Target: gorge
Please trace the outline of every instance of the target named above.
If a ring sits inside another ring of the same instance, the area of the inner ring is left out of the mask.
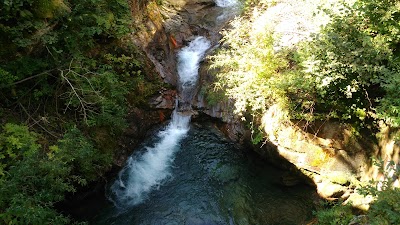
[[[399,68],[400,18],[397,1],[349,0],[290,1],[244,0],[7,0],[0,3],[0,152],[0,224],[73,224],[86,221],[92,224],[400,224],[399,208],[400,164],[400,89]]]
[[[128,160],[116,179],[107,188],[107,197],[113,204],[107,204],[92,220],[93,224],[301,224],[311,219],[314,203],[318,198],[314,190],[309,186],[302,184],[287,187],[281,180],[286,172],[268,165],[248,149],[236,145],[224,137],[221,132],[208,122],[189,124],[191,116],[194,112],[191,105],[198,89],[199,66],[207,51],[212,48],[211,42],[204,37],[193,37],[186,47],[182,47],[177,54],[178,90],[178,97],[171,117],[171,121],[154,136],[147,138]],[[217,1],[217,6],[222,7],[233,6],[237,2],[223,1]]]

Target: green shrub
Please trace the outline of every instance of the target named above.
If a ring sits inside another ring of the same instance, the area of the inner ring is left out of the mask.
[[[237,19],[231,24],[234,28],[224,33],[224,43],[227,47],[218,51],[215,55],[211,56],[211,68],[217,70],[215,86],[215,89],[223,89],[228,97],[235,100],[235,112],[240,114],[248,110],[255,112],[263,112],[270,106],[278,102],[285,102],[286,100],[283,90],[279,88],[281,74],[279,71],[283,70],[286,66],[284,57],[274,52],[273,45],[273,37],[270,30],[258,33],[249,33],[252,25],[251,20],[241,19]]]
[[[373,202],[369,210],[367,216],[368,214],[370,224],[377,225],[383,225],[400,224],[400,188],[395,188],[393,189],[389,189],[379,192],[377,196],[377,201]]]
[[[328,208],[320,211],[316,212],[317,220],[318,218],[318,223],[316,224],[327,225],[339,225],[337,224],[345,225],[349,224],[349,223],[353,217],[351,209],[351,206],[347,205],[338,204],[334,204]]]
[[[97,180],[95,179],[102,175],[106,169],[108,169],[112,162],[113,156],[113,150],[111,149],[106,152],[100,151],[94,147],[93,143],[83,135],[81,131],[75,127],[70,129],[58,143],[58,146],[54,146],[53,153],[55,158],[59,158],[67,165],[71,168],[70,176],[77,177],[80,184],[85,184],[89,181]]]
[[[37,142],[38,135],[29,131],[26,126],[11,124],[6,124],[3,131],[0,136],[1,137],[0,148],[7,151],[7,157],[2,157],[3,165],[9,165],[3,169],[3,174],[0,178],[0,221],[5,224],[69,224],[69,219],[55,211],[52,207],[54,203],[64,199],[64,192],[69,192],[74,190],[74,188],[69,180],[69,175],[71,168],[59,158],[55,157],[50,158],[45,155],[41,147]]]
[[[18,161],[22,159],[26,156],[29,156],[36,153],[41,146],[36,143],[37,139],[37,134],[30,132],[26,126],[21,126],[13,124],[8,123],[3,127],[3,131],[0,135],[0,178],[4,176],[9,166],[11,166]]]
[[[367,185],[360,188],[358,192],[365,196],[369,195],[375,197],[375,201],[372,203],[370,208],[367,214],[369,218],[369,223],[379,225],[400,224],[400,189],[393,187],[393,183],[399,178],[400,174],[400,170],[399,166],[392,161],[386,163],[382,160],[377,160],[373,159],[373,164],[378,167],[379,171],[383,174],[383,179],[378,181],[372,180]]]
[[[30,127],[44,133],[40,134],[28,130],[27,126],[6,124],[0,136],[0,224],[70,224],[71,220],[54,209],[54,204],[63,200],[66,193],[75,191],[79,187],[99,178],[109,169],[113,159],[114,148],[108,148],[101,144],[114,141],[127,125],[125,118],[129,104],[140,106],[144,99],[159,89],[157,85],[147,85],[149,82],[143,72],[139,54],[128,38],[124,39],[131,31],[131,14],[127,0],[6,0],[0,2],[0,100],[1,109],[12,108],[9,118],[17,118],[30,123]],[[138,100],[133,102],[127,100],[132,92]],[[99,140],[98,133],[113,141]]]
[[[379,116],[396,125],[398,116],[398,91],[399,53],[397,47],[400,40],[398,5],[397,1],[387,0],[383,1],[365,0],[358,0],[352,5],[344,4],[338,14],[327,9],[324,11],[332,18],[331,22],[322,29],[320,33],[315,36],[314,41],[305,45],[302,52],[306,59],[304,63],[307,73],[311,74],[316,88],[316,109],[329,115],[334,116],[340,119],[354,121],[359,120],[363,121],[367,117],[371,118],[377,111]]]
[[[37,143],[39,135],[29,131],[26,126],[11,124],[7,124],[3,132],[0,136],[0,148],[2,151],[2,159],[3,170],[0,179],[0,223],[11,224],[70,224],[71,220],[55,210],[54,204],[63,200],[66,193],[71,192],[75,192],[77,188],[85,185],[89,182],[95,180],[107,170],[111,164],[112,158],[112,150],[106,152],[97,150],[90,140],[83,136],[82,132],[74,127],[67,131],[62,139],[58,141],[58,145],[50,146],[47,150]]]

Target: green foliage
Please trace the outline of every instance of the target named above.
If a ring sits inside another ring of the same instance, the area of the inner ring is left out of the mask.
[[[365,196],[370,195],[377,199],[372,203],[370,208],[367,214],[368,215],[370,224],[379,225],[400,224],[400,188],[393,188],[393,184],[400,174],[400,170],[399,166],[392,161],[386,163],[382,160],[373,160],[374,165],[378,167],[383,176],[383,179],[379,181],[371,180],[368,185],[362,187],[357,191]]]
[[[255,112],[263,112],[270,106],[276,103],[286,103],[285,91],[280,88],[282,71],[286,68],[286,62],[284,56],[274,52],[272,31],[267,27],[263,27],[251,32],[252,28],[252,20],[241,19],[237,19],[231,23],[233,28],[224,33],[224,43],[227,47],[218,51],[216,55],[211,56],[211,68],[217,71],[215,86],[215,90],[223,89],[228,98],[235,99],[235,112],[240,114],[248,110]]]
[[[0,67],[0,88],[1,88],[11,85],[17,78],[9,72],[5,70]]]
[[[116,134],[126,127],[125,117],[128,105],[128,93],[137,91],[138,101],[129,101],[132,105],[145,102],[140,97],[145,98],[154,93],[154,87],[148,88],[138,88],[147,85],[141,70],[140,56],[135,48],[129,42],[122,47],[120,40],[131,31],[131,18],[128,1],[124,0],[81,0],[77,1],[49,0],[18,0],[2,2],[2,13],[0,17],[0,45],[8,47],[0,49],[0,75],[1,103],[8,107],[17,103],[31,112],[44,111],[44,115],[57,113],[52,117],[66,120],[75,119],[74,123],[82,124],[86,126],[106,127],[112,134]]]
[[[319,222],[316,224],[327,225],[349,224],[353,217],[351,207],[350,205],[344,205],[336,203],[334,204],[328,207],[328,208],[323,210],[319,210],[316,214],[318,221]]]
[[[25,156],[33,155],[40,147],[36,142],[37,135],[29,131],[27,127],[8,123],[4,126],[3,131],[0,135],[0,178],[5,175],[5,171],[12,165]]]
[[[49,156],[55,155],[53,156],[59,158],[71,168],[70,176],[80,178],[76,180],[82,185],[85,185],[88,181],[92,181],[102,174],[103,174],[106,169],[108,169],[111,164],[112,160],[112,150],[105,152],[100,151],[94,147],[93,143],[82,134],[82,132],[75,127],[73,127],[64,135],[63,139],[59,140],[58,147],[54,146],[52,151]]]
[[[27,127],[13,124],[7,124],[1,136],[1,149],[9,149],[9,152],[14,152],[7,158],[2,159],[7,161],[7,167],[4,168],[4,172],[0,179],[0,221],[7,224],[71,224],[70,219],[57,212],[53,207],[55,203],[63,200],[66,192],[75,192],[76,188],[96,179],[99,176],[110,166],[112,158],[110,155],[113,151],[105,152],[97,150],[90,140],[83,136],[82,132],[75,127],[71,128],[58,143],[58,145],[50,146],[48,150],[37,144],[38,135],[32,132],[29,132]],[[14,160],[18,151],[20,156],[18,160]]]
[[[400,191],[398,187],[394,189],[388,189],[379,193],[376,201],[372,204],[368,213],[369,220],[370,224],[375,225],[381,225],[400,224]]]
[[[115,148],[110,148],[110,142],[116,142],[118,136],[127,125],[125,118],[129,107],[133,105],[137,107],[146,102],[146,98],[158,90],[159,85],[156,80],[149,80],[147,75],[142,72],[141,57],[134,46],[126,36],[131,32],[131,13],[127,0],[0,0],[0,107],[8,110],[12,117],[19,113],[19,118],[30,123],[30,127],[44,133],[33,133],[25,126],[6,124],[0,134],[0,224],[72,224],[71,220],[54,209],[54,204],[64,200],[65,194],[99,178],[109,169],[113,159]],[[1,121],[9,121],[8,116]]]
[[[126,110],[126,101],[125,96],[128,92],[126,81],[123,81],[124,77],[120,78],[114,71],[103,71],[102,69],[97,73],[83,70],[78,63],[77,67],[71,67],[67,70],[61,72],[62,84],[61,88],[65,88],[65,93],[63,93],[62,98],[65,102],[65,111],[71,110],[80,112],[84,122],[88,125],[93,126],[105,126],[110,127],[111,130],[119,131],[126,127],[124,118]]]
[[[41,150],[41,146],[37,142],[38,135],[28,131],[28,127],[12,124],[7,124],[1,136],[1,149],[15,153],[10,155],[7,161],[8,167],[6,167],[3,175],[0,179],[0,222],[7,224],[69,224],[69,219],[56,212],[52,207],[53,203],[62,200],[65,192],[75,190],[68,179],[70,168],[59,158],[54,157],[50,159],[45,156]],[[18,160],[15,160],[18,155]]]
[[[50,138],[30,132],[27,127],[7,123],[0,138],[0,223],[11,224],[71,224],[70,219],[57,212],[52,206],[57,202],[62,201],[66,192],[73,192],[79,187],[97,179],[109,169],[113,159],[115,148],[107,148],[102,144],[114,141],[101,140],[96,136],[100,133],[102,138],[115,139],[127,125],[125,118],[129,104],[136,105],[140,101],[128,101],[132,92],[140,98],[144,98],[154,93],[156,87],[149,85],[142,72],[140,56],[132,44],[120,42],[131,32],[129,4],[127,0],[12,0],[0,1],[0,29],[0,106],[6,108],[20,109],[21,118],[34,122],[32,127],[40,126],[40,130],[52,135]],[[62,140],[56,139],[64,133]],[[37,144],[38,137],[43,146]]]
[[[298,65],[300,60],[298,55],[294,49],[281,49],[277,50],[274,41],[277,38],[271,26],[265,20],[265,16],[261,16],[268,7],[274,3],[267,1],[262,1],[257,3],[257,8],[252,14],[248,13],[241,17],[234,20],[231,24],[231,29],[223,33],[222,48],[210,57],[210,67],[216,74],[213,89],[209,88],[206,94],[208,102],[212,103],[221,96],[226,97],[234,102],[235,113],[244,119],[252,117],[253,122],[250,123],[252,134],[252,140],[254,144],[261,142],[264,137],[262,129],[259,128],[261,116],[273,105],[277,105],[283,111],[299,111],[303,114],[308,112],[312,113],[315,99],[313,92],[314,86],[309,82],[305,82],[312,76],[301,73],[301,67]],[[292,113],[292,118],[296,117],[296,113]],[[255,2],[249,2],[250,5],[255,4]]]
[[[123,0],[114,0],[110,1],[100,0],[67,1],[63,0],[41,0],[37,1],[29,0],[16,0],[10,1],[6,0],[1,3],[2,13],[0,16],[0,25],[2,37],[1,42],[8,45],[6,49],[0,50],[0,57],[15,50],[22,52],[27,52],[31,51],[38,46],[46,46],[48,52],[54,57],[61,52],[72,53],[83,51],[86,47],[92,47],[99,40],[103,38],[117,38],[129,32],[129,9],[128,2]]]
[[[373,114],[377,108],[379,115],[390,121],[397,121],[398,116],[397,109],[398,96],[394,94],[398,87],[398,47],[400,30],[398,8],[398,2],[389,0],[382,1],[360,0],[353,5],[344,4],[339,13],[335,13],[329,10],[324,10],[333,20],[321,30],[320,34],[316,35],[312,43],[307,43],[301,52],[305,58],[304,65],[308,74],[312,76],[310,82],[315,84],[316,92],[316,109],[329,115],[346,120],[363,120]]]
[[[206,84],[202,84],[200,92],[200,95],[205,96],[206,102],[207,100],[208,105],[213,106],[218,105],[216,104],[221,103],[221,101],[226,101],[227,99],[225,95],[225,92],[221,89],[217,89],[215,88],[211,85],[207,83]]]
[[[375,200],[371,205],[367,213],[368,220],[368,224],[379,225],[400,224],[400,192],[399,188],[393,188],[393,183],[399,177],[400,173],[399,167],[392,161],[385,163],[381,160],[374,160],[374,165],[378,167],[383,176],[382,180],[378,181],[370,180],[366,186],[359,187],[356,191],[365,196],[370,195],[376,198]],[[332,207],[327,209],[321,210],[316,213],[319,224],[348,224],[353,217],[350,204],[346,205],[336,204]]]
[[[382,175],[382,179],[378,181],[374,180],[369,181],[369,183],[358,190],[359,193],[365,196],[370,195],[375,197],[379,195],[381,190],[388,190],[392,188],[393,184],[400,175],[400,168],[393,162],[395,161],[390,161],[386,163],[382,160],[378,160],[374,158],[372,160],[373,165],[378,168],[379,171]]]
[[[253,129],[252,131],[251,140],[254,145],[258,144],[264,139],[264,135],[263,132],[258,129],[256,130]]]

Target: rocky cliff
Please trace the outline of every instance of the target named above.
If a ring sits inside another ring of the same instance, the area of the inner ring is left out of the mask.
[[[364,198],[356,192],[357,187],[367,184],[370,179],[381,181],[386,179],[382,172],[372,162],[372,158],[381,158],[384,162],[386,172],[390,177],[397,165],[387,166],[391,160],[399,166],[399,146],[394,138],[397,131],[382,124],[377,134],[356,132],[352,125],[331,121],[323,121],[312,123],[307,123],[303,121],[289,121],[285,112],[276,105],[268,109],[266,113],[254,120],[263,128],[264,142],[254,148],[257,152],[276,164],[280,164],[284,161],[288,162],[312,180],[320,195],[327,199],[343,199],[362,209],[367,209],[371,198]],[[311,33],[318,32],[318,27],[325,22],[327,18],[316,20],[312,15],[315,4],[309,1],[298,2],[294,1],[277,3],[266,10],[259,10],[256,22],[269,23],[280,37],[275,43],[277,52],[282,47],[295,47],[296,43],[309,37]],[[226,124],[222,127],[228,136],[237,141],[249,141],[251,133],[243,125],[238,117],[233,114],[233,100],[211,104],[207,104],[200,92],[198,99],[198,105],[204,113],[221,118]],[[213,71],[204,69],[202,79],[206,86],[213,82]],[[392,177],[396,180],[395,185],[399,185],[398,177]]]
[[[329,121],[306,124],[300,121],[287,121],[278,107],[272,107],[260,119],[260,124],[263,128],[266,139],[262,145],[254,147],[256,151],[271,161],[280,162],[284,160],[312,179],[322,197],[329,199],[341,198],[346,199],[361,208],[367,208],[369,200],[362,198],[355,192],[355,188],[362,183],[373,178],[377,180],[385,178],[371,162],[371,157],[381,157],[386,163],[392,160],[399,163],[399,147],[393,138],[393,130],[383,125],[379,135],[375,137],[370,134],[357,134],[350,125]],[[145,54],[149,62],[148,70],[160,75],[168,84],[175,86],[177,81],[176,64],[176,54],[178,50],[197,35],[207,36],[216,46],[221,37],[219,31],[225,26],[229,16],[220,21],[215,21],[216,14],[221,14],[221,8],[215,6],[214,0],[181,0],[177,1],[165,0],[160,5],[155,1],[149,1],[145,2],[136,0],[132,7],[132,12],[136,19],[135,27],[139,30],[133,34],[132,38]],[[204,114],[217,118],[224,122],[220,128],[233,140],[244,143],[250,141],[251,132],[245,127],[240,118],[233,114],[233,100],[211,102],[205,99],[204,92],[213,81],[213,74],[208,69],[207,63],[204,63],[200,70],[201,77],[199,91],[192,104],[197,113]],[[295,3],[279,3],[273,7],[263,16],[276,26],[276,31],[282,33],[281,38],[277,43],[277,47],[285,45],[295,45],[298,41],[308,37],[309,32],[315,32],[322,21],[314,21],[309,24],[310,15],[305,14],[304,5],[300,6]],[[173,109],[175,104],[176,91],[164,89],[149,102],[156,109]],[[283,180],[288,186],[291,182]]]

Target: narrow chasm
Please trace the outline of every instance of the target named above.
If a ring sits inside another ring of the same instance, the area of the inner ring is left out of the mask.
[[[194,31],[182,41],[185,45],[176,50],[176,77],[177,93],[176,102],[169,122],[147,137],[128,159],[120,172],[106,185],[104,199],[96,202],[97,212],[85,218],[92,224],[304,224],[312,219],[312,212],[318,199],[315,189],[309,185],[295,172],[288,170],[290,163],[280,168],[271,165],[252,150],[227,138],[216,123],[197,112],[198,106],[193,107],[199,88],[199,68],[205,56],[218,47],[217,28]],[[195,9],[202,9],[206,3],[208,10],[213,12],[214,26],[220,26],[234,16],[235,8],[239,8],[239,2],[232,0],[230,1],[217,1],[212,4],[206,1],[191,2],[183,6],[184,10],[192,13],[193,18],[199,18]],[[210,16],[206,19],[210,24]],[[199,14],[205,13],[199,10]]]

